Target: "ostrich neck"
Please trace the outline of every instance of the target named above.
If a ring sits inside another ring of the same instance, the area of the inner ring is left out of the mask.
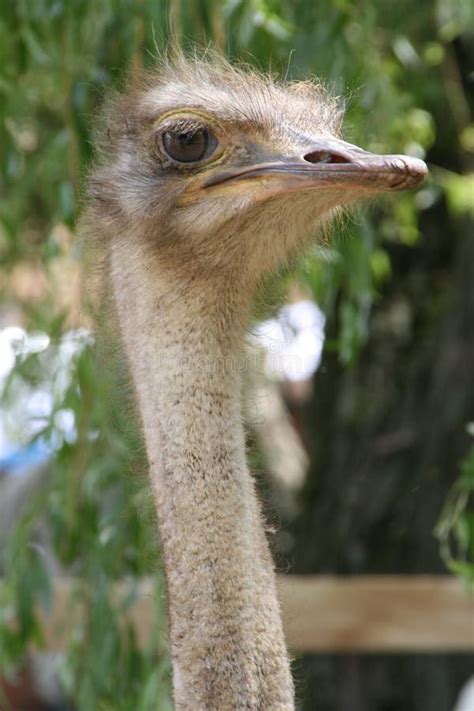
[[[188,283],[173,283],[166,269],[150,262],[150,255],[131,250],[125,238],[119,237],[112,242],[110,262],[113,292],[141,415],[149,463],[151,483],[158,516],[168,591],[174,690],[176,709],[198,711],[293,710],[293,692],[275,587],[274,571],[253,482],[245,462],[245,442],[240,410],[240,349],[248,304],[242,303],[223,284],[212,287],[191,278]]]

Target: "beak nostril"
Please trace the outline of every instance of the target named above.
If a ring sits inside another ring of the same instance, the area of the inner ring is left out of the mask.
[[[352,162],[349,159],[338,153],[330,151],[315,151],[308,153],[303,156],[304,160],[310,163],[317,164],[324,163],[322,164],[337,163],[348,163]]]

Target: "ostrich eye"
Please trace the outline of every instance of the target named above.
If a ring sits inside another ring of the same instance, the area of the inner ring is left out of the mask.
[[[186,163],[198,162],[202,160],[212,153],[217,145],[217,140],[207,128],[201,128],[191,131],[178,131],[168,130],[164,132],[162,137],[164,149],[170,158],[177,162]]]

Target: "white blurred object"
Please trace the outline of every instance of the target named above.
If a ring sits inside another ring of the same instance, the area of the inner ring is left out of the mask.
[[[12,464],[16,465],[20,452],[28,450],[27,464],[30,463],[32,451],[30,445],[34,437],[38,437],[36,443],[49,453],[61,446],[64,440],[71,443],[77,438],[73,411],[62,406],[65,395],[72,382],[77,361],[85,347],[92,343],[93,339],[89,331],[83,328],[67,331],[56,342],[52,342],[48,334],[38,331],[29,333],[18,326],[9,326],[0,330],[0,397],[2,401],[2,416],[0,422],[0,468],[10,469]],[[32,355],[38,356],[38,374],[34,383],[24,378],[21,372],[14,368]],[[46,440],[41,433],[46,430],[48,424],[52,425]]]
[[[293,402],[304,402],[308,394],[309,382],[320,364],[325,338],[325,315],[311,299],[300,298],[283,307],[275,318],[261,322],[252,330],[248,350],[247,376],[250,386],[249,394],[246,398],[246,412],[248,420],[256,434],[265,457],[267,467],[278,489],[286,491],[285,504],[289,516],[294,503],[292,496],[303,487],[309,464],[309,458],[287,407],[280,383],[284,383],[286,395]]]
[[[14,326],[10,326],[0,330],[0,380],[5,379],[15,365],[16,355],[15,345],[23,342],[26,337],[26,333],[22,328]]]
[[[454,707],[453,711],[474,711],[474,677],[471,677],[466,683],[462,689],[459,697],[455,707]]]
[[[300,381],[309,379],[319,367],[325,338],[324,329],[326,320],[323,313],[315,303],[309,300],[300,300],[282,308],[276,318],[263,321],[254,328],[253,335],[266,350],[265,371],[268,377],[278,380]]]

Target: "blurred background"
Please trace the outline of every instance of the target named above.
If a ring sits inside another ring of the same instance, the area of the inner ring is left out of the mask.
[[[186,45],[214,43],[227,54],[294,79],[318,75],[337,94],[347,98],[346,139],[377,152],[406,153],[428,160],[431,178],[416,192],[391,196],[337,226],[331,246],[316,247],[291,274],[281,274],[272,286],[273,300],[261,303],[248,347],[260,350],[262,369],[248,374],[249,448],[268,516],[277,529],[272,542],[280,571],[303,574],[455,574],[468,586],[474,579],[474,273],[474,11],[470,0],[328,0],[322,4],[311,0],[4,0],[0,6],[0,376],[2,405],[0,455],[0,710],[75,709],[82,711],[168,711],[171,707],[165,606],[156,535],[141,442],[119,347],[101,334],[82,298],[89,285],[74,227],[81,208],[81,185],[92,157],[92,123],[105,92],[128,71],[149,65],[171,36]],[[294,666],[300,710],[308,711],[451,711],[474,666],[472,654],[320,654],[296,656]],[[75,581],[63,605],[63,617],[71,622],[61,653],[47,651],[56,576],[70,576]],[[144,577],[152,581],[153,620],[146,643],[142,645],[128,616]]]

